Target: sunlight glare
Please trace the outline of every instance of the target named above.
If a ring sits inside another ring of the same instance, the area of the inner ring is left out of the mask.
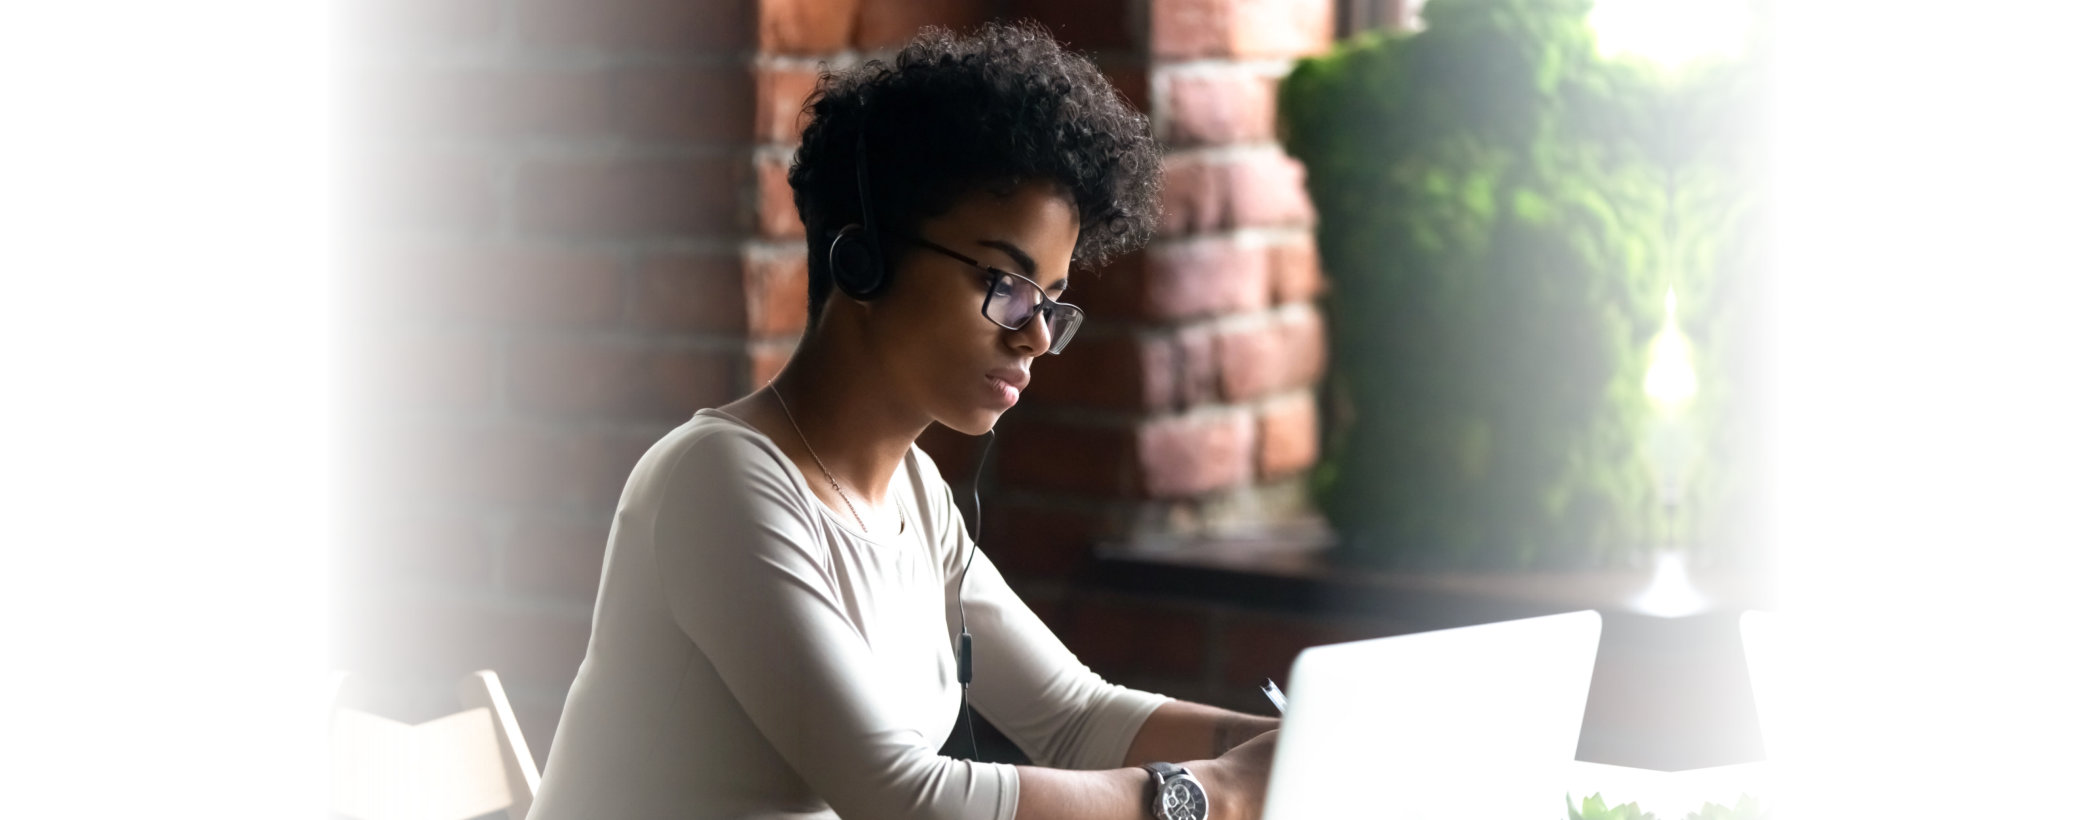
[[[1589,17],[1603,56],[1634,55],[1663,66],[1677,66],[1706,56],[1735,56],[1743,50],[1749,37],[1751,23],[1748,9],[1742,0],[1598,0]]]

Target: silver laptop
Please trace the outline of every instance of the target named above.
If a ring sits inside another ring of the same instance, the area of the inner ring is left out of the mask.
[[[1268,820],[1311,820],[1328,817],[1365,817],[1385,820],[1533,818],[1562,816],[1567,767],[1575,756],[1602,623],[1596,611],[1586,611],[1316,647],[1303,651],[1292,668],[1264,817]]]
[[[1782,688],[1784,660],[1782,656],[1778,616],[1768,611],[1748,610],[1741,614],[1739,623],[1762,741],[1769,760],[1786,754],[1785,695]]]

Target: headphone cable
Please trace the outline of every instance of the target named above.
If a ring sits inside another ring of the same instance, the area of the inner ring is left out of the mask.
[[[986,459],[995,440],[995,429],[987,430],[985,443],[978,457],[971,487],[973,496],[972,548],[959,577],[957,598],[960,629],[960,639],[958,653],[957,676],[962,688],[962,716],[971,746],[970,760],[977,760],[980,755],[967,695],[972,675],[972,638],[967,629],[966,612],[962,600],[962,592],[966,584],[967,573],[975,558],[981,534],[981,477]]]

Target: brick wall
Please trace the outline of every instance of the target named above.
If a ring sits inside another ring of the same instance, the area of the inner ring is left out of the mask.
[[[388,0],[352,6],[343,45],[344,315],[352,381],[345,550],[338,560],[339,663],[362,674],[360,695],[411,719],[451,711],[453,678],[480,666],[501,672],[536,755],[545,754],[562,698],[584,649],[609,517],[623,481],[643,448],[694,410],[742,393],[772,337],[786,337],[801,325],[801,267],[749,249],[758,88],[752,69],[759,11],[753,0]]]
[[[1097,60],[1133,102],[1149,111],[1167,147],[1165,225],[1152,247],[1073,283],[1091,319],[1064,357],[1038,363],[1028,401],[1007,417],[987,485],[987,547],[1071,645],[1106,675],[1211,700],[1229,683],[1246,684],[1299,640],[1383,632],[1379,626],[1298,624],[1248,612],[1087,591],[1075,579],[1093,542],[1146,535],[1245,531],[1309,515],[1299,476],[1316,460],[1315,389],[1325,365],[1319,277],[1299,168],[1272,141],[1272,86],[1294,56],[1326,47],[1332,32],[1331,0],[840,0],[388,0],[355,6],[343,43],[343,309],[351,395],[343,552],[336,561],[339,665],[364,674],[349,696],[411,720],[449,711],[452,679],[473,668],[498,669],[540,758],[584,646],[609,517],[623,481],[642,449],[697,408],[724,402],[765,381],[785,361],[804,325],[801,234],[784,176],[818,66],[888,52],[924,23],[964,26],[999,17],[1035,17]],[[1192,625],[1196,640],[1151,652],[1126,637],[1147,618]],[[964,485],[976,442],[938,430],[925,443]]]
[[[1117,681],[1240,708],[1264,709],[1255,685],[1268,674],[1280,675],[1303,645],[1403,631],[1396,624],[1297,618],[1242,607],[1092,590],[1080,577],[1093,542],[1132,542],[1149,536],[1238,536],[1313,518],[1302,476],[1317,461],[1317,390],[1327,361],[1323,319],[1314,301],[1324,293],[1301,168],[1276,143],[1274,89],[1295,58],[1328,48],[1334,24],[1331,0],[1149,0],[1105,14],[1073,4],[1036,15],[1073,43],[1097,19],[1121,20],[1128,36],[1115,40],[1166,153],[1161,235],[1148,248],[1072,285],[1090,320],[1065,355],[1036,363],[1034,387],[1006,420],[986,517],[987,545],[1032,605],[1091,666]]]

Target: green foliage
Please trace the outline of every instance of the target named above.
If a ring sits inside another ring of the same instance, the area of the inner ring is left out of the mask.
[[[1601,795],[1596,793],[1576,803],[1566,794],[1567,820],[1655,820],[1655,814],[1642,811],[1636,803],[1632,802],[1609,807]],[[1689,813],[1684,820],[1770,820],[1770,815],[1754,795],[1746,794],[1740,796],[1736,806],[1731,807],[1708,801],[1697,810]]]
[[[1769,820],[1771,815],[1763,807],[1759,800],[1750,794],[1741,795],[1735,807],[1730,807],[1710,802],[1705,804],[1697,811],[1689,813],[1686,820]]]
[[[1725,422],[1739,364],[1724,339],[1739,330],[1740,271],[1756,248],[1757,200],[1745,111],[1760,74],[1749,64],[1707,64],[1676,72],[1600,55],[1586,21],[1590,0],[1432,0],[1419,34],[1368,33],[1298,65],[1279,89],[1284,143],[1308,168],[1308,187],[1320,215],[1319,250],[1333,287],[1328,309],[1334,354],[1327,447],[1314,487],[1350,558],[1394,566],[1528,567],[1614,564],[1632,557],[1663,535],[1654,479],[1643,448],[1650,410],[1642,389],[1649,340],[1660,326],[1667,287],[1681,294],[1681,322],[1698,351],[1698,423],[1711,434],[1705,464],[1735,446]],[[1688,510],[1725,508],[1732,482],[1712,468],[1689,478]],[[1697,544],[1714,519],[1690,518],[1685,540]]]
[[[1600,794],[1595,794],[1584,799],[1581,805],[1572,803],[1566,795],[1566,808],[1568,812],[1568,820],[1655,820],[1655,814],[1644,812],[1633,802],[1608,807]]]

